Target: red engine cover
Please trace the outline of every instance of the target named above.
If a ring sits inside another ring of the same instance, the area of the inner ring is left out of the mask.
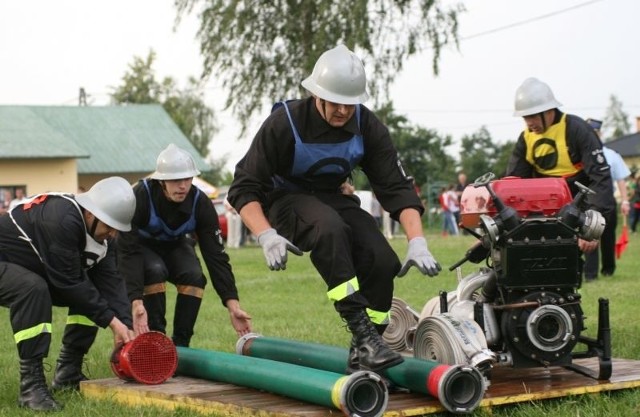
[[[491,182],[492,189],[505,205],[514,208],[522,218],[535,214],[547,216],[554,216],[564,206],[572,201],[572,196],[565,180],[561,178],[537,178],[527,179],[516,177],[507,177]],[[486,187],[474,187],[470,185],[464,189],[461,198],[461,222],[465,227],[472,228],[478,227],[480,214],[495,215],[497,210]]]

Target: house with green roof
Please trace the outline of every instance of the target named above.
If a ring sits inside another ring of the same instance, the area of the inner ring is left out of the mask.
[[[634,175],[640,168],[640,117],[636,117],[636,132],[613,139],[605,143],[606,146],[614,150],[620,154]]]
[[[160,105],[88,106],[34,106],[0,105],[0,191],[13,190],[17,187],[25,188],[27,195],[50,191],[76,192],[80,188],[88,189],[96,182],[106,177],[116,175],[123,177],[132,183],[154,171],[157,157],[162,150],[172,143],[188,151],[193,155],[199,170],[206,171],[211,169]],[[6,197],[0,192],[0,202]]]

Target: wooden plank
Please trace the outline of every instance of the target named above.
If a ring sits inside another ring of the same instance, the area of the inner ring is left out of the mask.
[[[81,392],[88,397],[111,400],[133,405],[152,405],[170,409],[185,408],[205,415],[214,413],[230,417],[245,416],[270,417],[334,417],[342,415],[341,411],[307,403],[286,397],[236,385],[184,377],[174,377],[163,384],[150,386],[124,381],[114,378],[81,382]],[[491,383],[479,407],[489,407],[528,401],[640,387],[640,360],[613,359],[613,375],[608,381],[599,381],[560,367],[516,369],[511,368],[493,369],[491,377]],[[437,399],[422,394],[406,393],[392,393],[384,417],[405,417],[436,413],[445,411]],[[595,368],[598,362],[595,358],[575,360],[579,364]]]

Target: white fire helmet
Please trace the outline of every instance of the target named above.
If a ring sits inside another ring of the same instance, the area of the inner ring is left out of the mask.
[[[149,178],[159,180],[173,180],[191,178],[199,175],[200,171],[196,167],[193,157],[186,151],[171,143],[160,153],[157,159],[155,172],[153,172]]]
[[[515,109],[513,115],[519,117],[529,116],[562,106],[555,98],[553,92],[547,84],[535,78],[531,77],[526,79],[516,90],[515,101]]]
[[[115,176],[103,179],[94,184],[87,192],[78,194],[74,197],[78,204],[88,211],[105,224],[121,232],[127,232],[131,230],[131,221],[135,212],[136,200],[131,186],[124,178]]]
[[[366,77],[364,67],[361,60],[343,44],[324,52],[318,59],[311,74],[300,83],[303,87],[314,95],[327,101],[339,104],[351,105],[363,103],[369,98],[366,88]]]

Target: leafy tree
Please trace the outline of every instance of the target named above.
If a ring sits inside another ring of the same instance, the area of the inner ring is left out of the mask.
[[[460,162],[462,170],[467,174],[468,180],[472,182],[480,176],[488,172],[493,172],[498,177],[504,176],[508,160],[514,145],[513,141],[502,145],[495,143],[486,127],[482,126],[477,132],[462,137],[461,156]]]
[[[377,111],[378,115],[385,121],[395,145],[404,168],[407,173],[415,178],[416,183],[420,186],[433,181],[451,181],[455,176],[455,159],[446,153],[446,148],[452,144],[451,136],[441,136],[437,131],[419,126],[411,125],[405,116],[395,114],[391,102]]]
[[[204,172],[199,176],[209,183],[219,186],[224,185],[230,185],[233,178],[231,173],[226,169],[225,170],[225,165],[227,161],[225,157],[213,160],[209,159],[209,164],[211,167],[211,171]]]
[[[189,78],[187,87],[183,89],[178,88],[175,79],[166,76],[162,81],[157,81],[153,67],[156,56],[152,49],[145,59],[134,57],[133,63],[129,65],[129,69],[122,78],[122,84],[114,89],[111,98],[115,103],[124,104],[128,103],[143,104],[157,103],[162,105],[172,119],[201,155],[206,158],[209,152],[208,146],[211,139],[217,130],[214,111],[204,103],[204,91],[199,81],[192,77]],[[220,164],[215,164],[218,170]]]
[[[498,146],[498,153],[496,161],[494,162],[493,171],[498,177],[502,177],[505,173],[507,168],[508,162],[511,155],[516,142],[512,140]]]
[[[603,123],[603,127],[602,131],[605,141],[611,140],[627,134],[630,132],[629,116],[622,110],[622,104],[615,95],[611,95],[609,107],[607,109]]]
[[[345,0],[338,2],[319,0],[277,0],[267,1],[233,0],[174,0],[178,13],[178,18],[197,9],[201,20],[198,35],[204,62],[203,78],[214,74],[222,80],[222,85],[229,92],[225,108],[231,108],[241,124],[243,134],[252,115],[263,107],[263,100],[272,101],[300,96],[300,81],[310,74],[315,62],[322,52],[342,42],[362,57],[368,70],[368,91],[380,102],[386,102],[389,86],[407,58],[428,48],[433,52],[432,71],[437,74],[441,48],[458,41],[458,14],[465,9],[458,3],[445,7],[442,0]]]
[[[414,178],[416,183],[424,191],[429,188],[429,184],[444,182],[451,182],[455,175],[454,169],[456,161],[446,153],[446,148],[452,144],[452,138],[448,136],[441,136],[434,130],[427,129],[423,127],[411,125],[405,116],[396,114],[392,103],[388,103],[375,111],[376,115],[388,127],[390,134],[406,173]],[[353,178],[354,188],[367,190],[371,188],[365,175],[356,170]]]

